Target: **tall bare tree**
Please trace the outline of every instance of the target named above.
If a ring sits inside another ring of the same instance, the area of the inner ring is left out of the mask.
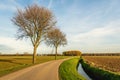
[[[47,34],[46,37],[46,41],[45,42],[48,46],[52,46],[55,47],[55,60],[57,55],[57,50],[59,46],[64,45],[68,44],[67,43],[66,36],[62,31],[61,33],[60,29],[56,28],[51,29]]]
[[[35,63],[36,57],[36,52],[39,45],[44,39],[45,35],[48,31],[50,28],[54,26],[56,22],[53,15],[51,11],[44,7],[41,7],[36,4],[29,6],[27,6],[24,10],[18,9],[18,10],[14,17],[12,18],[12,22],[16,25],[18,26],[18,30],[17,35],[18,39],[21,39],[25,37],[25,38],[29,38],[31,41],[34,49],[33,50],[33,63]]]

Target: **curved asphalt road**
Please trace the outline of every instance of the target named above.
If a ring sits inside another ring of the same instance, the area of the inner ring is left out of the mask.
[[[20,70],[16,72],[9,74],[0,78],[0,80],[59,80],[58,73],[59,65],[65,60],[67,59],[63,59],[61,60],[57,60],[51,61],[44,63],[29,67],[25,69]]]

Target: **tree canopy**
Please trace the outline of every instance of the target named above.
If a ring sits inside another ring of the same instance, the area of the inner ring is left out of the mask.
[[[57,48],[62,45],[66,45],[67,43],[66,35],[64,33],[60,31],[61,30],[57,28],[55,27],[53,28],[47,33],[46,38],[46,42],[45,42],[48,46],[52,46],[55,47],[55,52],[57,57]],[[55,58],[56,60],[56,57]]]
[[[54,18],[53,13],[48,9],[44,7],[41,7],[36,4],[33,5],[29,6],[27,6],[24,10],[18,9],[18,10],[14,17],[13,16],[12,21],[16,26],[17,24],[18,30],[17,35],[18,39],[27,38],[29,38],[31,41],[34,48],[33,51],[33,64],[35,61],[35,59],[37,48],[42,41],[44,40],[45,36],[48,31],[49,30],[54,26],[56,22]]]

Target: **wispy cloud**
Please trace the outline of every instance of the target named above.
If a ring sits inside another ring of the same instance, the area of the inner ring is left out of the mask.
[[[42,0],[34,0],[24,3],[21,0],[19,4],[19,2],[15,0],[3,0],[0,4],[0,9],[1,13],[4,12],[3,10],[8,13],[9,17],[11,16],[10,11],[14,12],[15,10],[16,12],[16,7],[18,8],[22,8],[29,4],[36,3],[41,6],[45,6],[50,9],[54,11],[52,12],[55,13],[56,17],[58,22],[57,25],[62,31],[66,33],[68,41],[68,45],[64,48],[60,48],[59,51],[74,49],[78,49],[83,51],[84,52],[89,51],[87,52],[91,52],[96,51],[96,52],[105,51],[107,52],[109,50],[105,50],[109,48],[111,52],[118,52],[116,51],[120,50],[120,45],[119,40],[120,42],[120,35],[119,37],[120,31],[120,8],[119,10],[120,4],[119,6],[120,1],[118,0],[109,0],[94,1],[86,2],[86,0],[55,0],[53,3],[53,0],[46,0],[48,1]],[[3,29],[0,36],[0,44],[15,50],[16,51],[32,51],[32,47],[30,42],[26,43],[26,41],[17,41],[13,38],[9,37],[8,36],[10,32],[6,30],[10,30],[11,32],[11,36],[14,32],[16,30],[10,27],[15,25],[8,24],[10,21],[6,15],[2,14],[3,15],[0,15],[1,20],[0,29]],[[43,44],[39,47],[38,51],[40,52],[44,51],[43,52],[51,51],[51,48],[45,47],[47,46]],[[1,34],[6,34],[7,36],[6,38],[5,35],[4,35]],[[5,29],[2,27],[3,25],[5,28]]]
[[[12,0],[6,0],[1,3],[0,4],[0,10],[12,11],[16,11],[17,8],[22,8],[24,7],[17,2],[18,1]]]
[[[1,37],[0,38],[0,45],[8,46],[5,48],[2,48],[3,51],[7,52],[6,49],[8,47],[9,48],[11,52],[17,52],[18,50],[18,52],[31,51],[32,47],[31,49],[31,45],[30,47],[29,44],[28,44],[24,41],[20,41],[18,40],[17,42],[15,38]]]
[[[54,0],[49,0],[48,7],[49,8],[51,8],[53,1]]]
[[[25,39],[21,40],[16,40],[15,38],[5,37],[0,37],[0,52],[7,53],[15,53],[20,52],[18,53],[28,52],[32,53],[33,49],[33,47],[30,41],[28,40],[30,39],[24,40]],[[37,51],[39,51],[37,52],[42,54],[43,53],[49,53],[47,52],[51,53],[51,50],[52,48],[45,46],[47,45],[41,44],[39,45],[41,46],[39,46]],[[47,47],[47,51],[46,49]]]
[[[0,10],[6,10],[11,11],[9,10],[15,11],[17,9],[15,7],[11,5],[1,4],[0,5]]]
[[[14,49],[5,45],[1,45],[0,43],[0,52],[8,52],[6,53],[13,51]]]
[[[109,51],[113,52],[119,52],[119,50],[120,45],[118,45],[118,41],[120,40],[120,36],[116,35],[119,34],[120,34],[120,26],[119,28],[120,24],[120,20],[116,21],[118,20],[114,21],[112,21],[109,23],[100,28],[96,28],[90,31],[82,33],[78,33],[74,35],[71,35],[73,36],[68,38],[71,43],[75,43],[72,45],[77,48],[79,44],[79,48],[81,49],[82,48],[83,50],[82,46],[83,48],[84,46],[84,51],[87,51],[89,49],[90,52],[98,51],[105,52],[105,51],[108,52],[108,50],[106,50],[106,49],[111,49]],[[114,48],[113,50],[112,48],[113,46]],[[114,49],[117,48],[118,50]],[[92,49],[93,48],[95,49]]]

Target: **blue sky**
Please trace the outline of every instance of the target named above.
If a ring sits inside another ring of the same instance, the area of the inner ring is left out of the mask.
[[[0,47],[0,52],[5,53],[13,53],[20,52],[18,53],[25,52],[31,52],[32,54],[32,45],[29,39],[20,40],[16,40],[15,36],[17,31],[17,27],[11,22],[11,20],[15,13],[17,9],[18,8],[23,9],[28,5],[34,4],[35,3],[41,6],[43,6],[50,9],[53,13],[54,14],[57,21],[57,27],[59,27],[66,35],[68,41],[68,45],[67,45],[64,47],[60,47],[58,51],[61,53],[62,51],[69,50],[79,50],[83,52],[109,52],[120,52],[120,5],[119,6],[120,0],[0,0]],[[41,43],[38,49],[38,53],[52,53],[53,48],[48,47],[43,43]]]

